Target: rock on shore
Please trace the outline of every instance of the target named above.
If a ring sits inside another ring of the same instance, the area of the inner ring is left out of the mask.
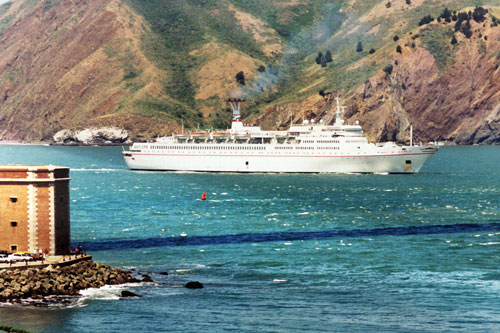
[[[31,297],[34,298],[42,298],[45,296],[78,295],[80,290],[90,288],[97,288],[106,285],[110,285],[121,284],[131,282],[140,282],[129,273],[118,268],[112,268],[90,260],[77,263],[70,266],[60,267],[46,267],[42,269],[29,268],[29,269],[0,270],[0,301],[4,301]]]
[[[60,145],[110,145],[128,143],[129,135],[126,130],[114,127],[103,127],[101,128],[91,128],[80,130],[62,130],[56,133],[53,137],[53,144]]]

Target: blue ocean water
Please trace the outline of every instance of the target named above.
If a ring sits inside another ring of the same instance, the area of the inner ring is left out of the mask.
[[[0,146],[0,163],[53,164],[71,167],[71,236],[73,244],[81,243],[97,261],[151,275],[156,283],[125,286],[144,297],[136,299],[119,299],[117,287],[89,291],[71,308],[41,308],[0,305],[0,324],[14,326],[36,332],[154,332],[167,331],[190,332],[238,332],[453,331],[498,331],[500,327],[500,199],[500,147],[445,147],[430,159],[418,175],[322,175],[170,173],[129,171],[122,159],[120,147]],[[191,290],[183,288],[184,283],[194,280],[203,282],[205,289]],[[208,197],[205,202],[198,199],[205,190]]]

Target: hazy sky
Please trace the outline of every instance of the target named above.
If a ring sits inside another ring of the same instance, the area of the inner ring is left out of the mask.
[[[0,5],[5,3],[9,1],[10,0],[0,0]]]

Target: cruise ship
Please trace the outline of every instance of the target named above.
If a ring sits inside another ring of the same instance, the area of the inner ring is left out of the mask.
[[[393,142],[377,143],[368,142],[359,123],[352,125],[343,124],[344,108],[336,98],[335,123],[330,125],[322,122],[306,121],[298,125],[291,125],[287,131],[265,131],[257,127],[244,125],[241,118],[240,107],[243,100],[235,99],[228,100],[233,110],[233,116],[231,128],[227,130],[199,130],[175,133],[170,136],[158,138],[154,142],[134,143],[128,150],[122,151],[125,161],[129,168],[135,170],[187,171],[200,172],[272,173],[417,173],[428,159],[437,151],[437,147],[430,145],[413,145],[411,138],[410,145],[400,145]]]

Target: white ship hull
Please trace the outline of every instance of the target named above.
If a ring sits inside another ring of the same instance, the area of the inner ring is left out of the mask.
[[[244,152],[229,151],[225,154],[189,153],[162,151],[164,152],[125,152],[124,157],[129,168],[136,170],[190,171],[205,172],[232,172],[255,173],[413,173],[418,172],[427,160],[435,153],[436,149],[429,146],[420,146],[416,147],[406,147],[406,151],[402,151],[400,146],[398,152],[382,152],[371,154],[358,154],[354,155],[319,153],[312,153],[305,155],[269,152],[264,151],[257,155]]]
[[[369,143],[358,123],[354,125],[345,125],[342,119],[343,110],[337,98],[336,119],[334,125],[315,124],[306,122],[302,125],[293,125],[286,131],[264,131],[257,127],[244,126],[241,121],[239,107],[240,100],[229,100],[233,108],[233,120],[231,129],[226,131],[192,131],[158,139],[156,142],[134,143],[130,150],[122,152],[129,169],[140,170],[262,173],[414,173],[419,171],[424,164],[437,150],[434,146],[413,146],[410,139],[410,146],[403,146],[390,142],[379,144]]]

